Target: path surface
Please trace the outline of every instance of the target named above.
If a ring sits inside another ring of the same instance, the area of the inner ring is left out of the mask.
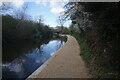
[[[68,40],[63,47],[58,50],[52,58],[48,60],[45,64],[36,70],[33,74],[28,77],[29,78],[91,78],[91,74],[90,76],[88,69],[86,68],[84,63],[80,55],[79,54],[80,52],[79,45],[74,37],[73,37],[69,35],[68,36]]]

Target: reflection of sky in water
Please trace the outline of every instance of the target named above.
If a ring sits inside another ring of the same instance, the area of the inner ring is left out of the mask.
[[[17,78],[25,78],[27,77],[33,72],[47,60],[51,55],[61,47],[61,46],[65,43],[59,40],[54,40],[52,41],[51,41],[47,44],[41,45],[41,47],[35,48],[34,48],[32,52],[25,53],[23,54],[19,57],[14,60],[10,63],[4,64],[2,66],[3,70],[2,68],[3,72],[3,77],[5,77],[10,78],[8,77]]]

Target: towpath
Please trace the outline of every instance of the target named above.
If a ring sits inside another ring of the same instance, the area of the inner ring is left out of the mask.
[[[89,78],[93,77],[89,74],[88,68],[86,68],[85,64],[80,55],[80,48],[78,43],[74,37],[69,35],[68,36],[68,40],[63,47],[60,48],[54,55],[54,56],[49,59],[46,63],[36,70],[33,74],[28,77],[29,78]]]

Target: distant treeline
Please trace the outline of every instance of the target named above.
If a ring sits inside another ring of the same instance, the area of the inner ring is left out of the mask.
[[[107,3],[109,2],[103,3],[99,3],[93,2],[89,3],[85,2],[79,3],[81,2],[69,2],[65,7],[66,9],[65,13],[65,17],[71,19],[72,21],[72,23],[70,27],[72,35],[74,33],[76,33],[77,37],[76,35],[77,40],[80,42],[81,50],[81,51],[80,55],[82,56],[89,66],[92,74],[96,77],[101,78],[120,78],[120,7],[119,3]]]
[[[39,22],[38,24],[38,22],[34,22],[30,20],[26,20],[22,19],[21,21],[21,19],[13,18],[12,16],[8,15],[3,15],[2,18],[2,39],[3,45],[14,43],[16,43],[22,41],[38,41],[46,39],[52,37],[53,33],[51,29],[46,25],[43,25],[45,24]]]

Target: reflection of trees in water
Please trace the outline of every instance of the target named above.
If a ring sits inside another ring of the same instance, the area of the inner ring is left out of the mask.
[[[11,69],[19,73],[18,76],[22,76],[20,75],[25,76],[23,74],[27,72],[28,70],[28,73],[32,68],[31,69],[27,68],[32,66],[35,67],[39,64],[44,63],[49,57],[49,55],[45,56],[46,55],[45,51],[45,47],[48,43],[49,45],[49,40],[47,44],[43,44],[43,46],[41,42],[41,44],[35,44],[33,49],[32,47],[32,52],[30,51],[27,53],[23,53],[25,54],[21,56],[23,57],[18,57],[18,59],[15,59],[14,62],[9,63],[12,65],[9,65],[10,69],[13,68]],[[56,48],[56,52],[64,43],[64,41],[60,40],[56,40],[52,42],[54,42],[54,43],[48,46],[52,47],[51,48],[55,48],[54,51]],[[26,68],[27,71],[24,71]],[[31,46],[33,47],[32,44]],[[46,48],[49,49],[50,49],[50,48]],[[18,51],[17,49],[16,51]],[[52,45],[54,46],[51,46]]]
[[[56,38],[53,39],[57,40],[56,50],[57,50],[61,47],[63,46],[61,45],[65,44],[63,43],[67,41],[67,37],[65,36],[60,36]]]
[[[20,56],[23,54],[27,53],[31,53],[34,49],[38,48],[39,49],[34,51],[39,51],[39,53],[43,53],[42,50],[43,52],[43,47],[40,46],[43,44],[48,44],[50,40],[51,39],[45,39],[47,40],[42,39],[44,40],[40,40],[39,42],[30,42],[32,41],[25,42],[21,42],[17,44],[10,45],[2,47],[3,54],[2,57],[2,62],[5,63],[11,62],[11,61]]]
[[[36,50],[37,53],[42,54],[44,53],[43,50],[44,45],[39,45],[37,49]]]
[[[34,48],[36,48],[36,44],[35,44],[31,42],[22,42],[20,43],[6,46],[2,48],[3,53],[2,58],[3,63],[7,63],[10,62],[18,57],[20,57],[22,54],[27,53],[31,53]]]
[[[43,52],[43,46],[41,45],[47,45],[51,39],[47,39],[45,40],[41,40],[38,42],[33,42],[29,41],[27,42],[19,42],[21,43],[11,45],[5,46],[2,47],[2,53],[3,53],[2,57],[2,61],[3,63],[7,63],[12,61],[18,57],[20,57],[22,54],[29,53],[33,52],[33,50],[38,51],[41,55]],[[57,38],[51,40],[58,40],[58,42],[62,41],[61,42],[58,46],[55,47],[58,49],[61,47],[65,38],[59,37],[60,38],[55,39]],[[38,48],[37,49],[37,50],[34,49]]]
[[[54,37],[53,40],[58,40],[65,41],[66,43],[67,39],[67,36],[57,36],[59,37]]]
[[[62,48],[62,46],[64,43],[64,41],[58,40],[57,42],[58,44],[56,46],[56,50],[58,50],[61,46]]]
[[[41,54],[45,53],[43,51],[44,46],[48,44],[51,39],[49,38],[50,39],[42,40],[39,42],[37,43],[39,44],[36,50],[37,53]]]

